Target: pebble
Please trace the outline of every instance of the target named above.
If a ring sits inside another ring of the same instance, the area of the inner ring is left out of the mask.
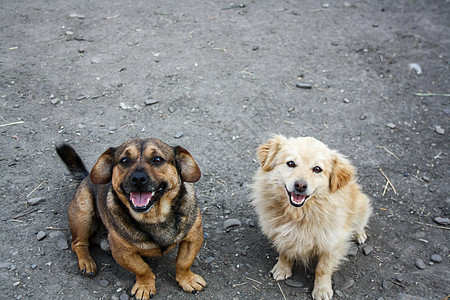
[[[354,279],[350,279],[343,285],[342,289],[345,290],[346,290],[350,288],[355,284],[355,280]]]
[[[341,298],[344,297],[344,293],[339,290],[336,290],[335,293],[337,296]]]
[[[74,32],[69,30],[68,30],[64,33],[67,35],[74,35]]]
[[[368,255],[374,250],[372,246],[368,245],[364,247],[363,250],[364,255],[368,256],[366,255]]]
[[[386,290],[390,290],[392,288],[393,284],[391,281],[383,279],[382,282],[382,289],[388,291]]]
[[[84,53],[85,52],[85,48],[82,46],[81,45],[78,49],[78,53]]]
[[[119,298],[119,300],[128,300],[129,298],[128,294],[125,292],[121,294]]]
[[[37,265],[36,264],[32,264],[30,267],[32,268],[30,269],[34,269],[32,270],[36,269]]]
[[[145,101],[144,99],[144,104],[147,105],[153,105],[159,103],[159,102],[158,100],[150,99],[146,99]]]
[[[450,225],[450,220],[449,218],[437,217],[433,220],[437,223],[441,225]]]
[[[442,262],[443,259],[441,255],[437,254],[433,254],[430,259],[431,259],[431,261],[435,263],[439,263]]]
[[[54,105],[56,105],[61,101],[57,98],[54,98],[50,100],[50,103]]]
[[[344,98],[343,101],[345,103],[350,103],[350,100],[346,98]]]
[[[99,281],[100,286],[105,287],[107,287],[109,285],[109,281],[104,279],[103,279]]]
[[[391,129],[395,129],[396,127],[397,126],[393,123],[387,123],[386,126]]]
[[[284,281],[285,284],[291,287],[298,288],[303,287],[303,283],[300,281],[295,280],[291,279],[288,279]]]
[[[45,201],[45,198],[43,197],[37,197],[27,200],[27,202],[28,204],[33,206],[43,202]]]
[[[251,219],[247,219],[246,222],[247,225],[251,227],[254,227],[255,225],[254,221]]]
[[[445,134],[445,130],[440,126],[439,125],[435,127],[437,128],[435,129],[438,134],[443,135]]]
[[[325,3],[321,5],[323,6],[321,7],[325,8],[329,8],[330,5],[327,3]]]
[[[69,15],[70,18],[74,18],[83,19],[86,17],[84,15],[76,14],[77,13],[73,13]]]
[[[215,259],[214,257],[208,257],[205,259],[205,263],[209,264],[213,262]]]
[[[422,176],[422,180],[427,183],[430,183],[431,182],[430,178],[426,176]]]
[[[226,229],[236,226],[241,226],[241,222],[239,220],[235,219],[227,219],[225,222],[224,220],[223,227]]]
[[[415,265],[417,268],[422,270],[425,269],[426,266],[422,259],[417,259],[415,263]]]
[[[308,89],[312,89],[312,85],[307,83],[297,83],[296,86],[297,88]]]
[[[348,254],[346,255],[351,256],[356,256],[356,255],[358,251],[358,247],[357,246],[353,246],[348,250]]]
[[[408,66],[410,70],[414,70],[416,73],[418,75],[422,74],[422,70],[421,66],[417,63],[410,63]]]
[[[180,139],[184,134],[184,133],[180,131],[181,132],[177,132],[174,136],[175,139]]]
[[[56,244],[57,244],[57,247],[61,250],[66,250],[70,247],[68,247],[68,243],[66,239],[64,238],[62,238],[58,240]]]
[[[94,58],[90,58],[92,59],[90,60],[92,64],[97,64],[101,63],[101,59],[97,57],[92,57]]]
[[[39,241],[43,239],[47,236],[46,232],[42,231],[39,231],[37,234],[36,238],[38,239],[36,240],[40,240]]]

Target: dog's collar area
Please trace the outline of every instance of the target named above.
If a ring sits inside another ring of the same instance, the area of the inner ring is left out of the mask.
[[[155,191],[133,191],[128,194],[128,199],[133,210],[137,212],[144,213],[149,211],[157,201],[161,198],[164,193],[166,188],[166,184],[162,182]]]
[[[312,195],[304,195],[302,194],[289,192],[289,191],[285,185],[285,187],[286,191],[290,201],[290,204],[295,207],[302,207],[306,202],[306,200]]]

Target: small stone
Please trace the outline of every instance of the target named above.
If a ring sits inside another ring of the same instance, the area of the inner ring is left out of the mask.
[[[83,19],[86,17],[84,15],[76,14],[77,13],[73,13],[69,15],[70,18],[74,18]]]
[[[356,255],[358,251],[358,247],[357,246],[353,246],[349,248],[348,253],[347,255],[350,256],[356,256]]]
[[[450,220],[449,218],[437,217],[433,220],[437,223],[441,225],[450,225]]]
[[[321,7],[325,8],[329,8],[330,5],[327,3],[325,3],[321,5],[323,6]]]
[[[303,287],[304,284],[300,281],[295,280],[291,279],[288,279],[284,281],[285,284],[291,287],[298,288]]]
[[[355,280],[354,279],[350,279],[343,285],[342,289],[345,290],[346,290],[350,288],[355,284]]]
[[[66,250],[70,247],[68,247],[68,243],[66,239],[64,238],[62,238],[58,240],[56,244],[57,244],[57,247],[61,250]]]
[[[391,289],[393,285],[393,283],[391,281],[387,280],[384,279],[382,282],[382,286],[383,290],[387,290],[386,291]]]
[[[443,259],[441,255],[437,254],[433,254],[430,259],[431,259],[431,261],[435,263],[439,263],[442,262]]]
[[[153,105],[159,103],[159,102],[158,100],[150,99],[146,99],[145,101],[144,99],[144,104],[148,106],[149,105]]]
[[[438,134],[443,135],[445,134],[445,130],[440,126],[439,125],[435,127],[437,128],[435,129]]]
[[[37,234],[36,238],[38,239],[36,240],[40,240],[39,241],[45,238],[47,235],[45,231],[39,231]]]
[[[225,222],[224,220],[223,227],[226,229],[236,226],[241,226],[241,222],[239,220],[235,219],[227,219]]]
[[[350,100],[346,98],[344,98],[343,101],[345,103],[350,103]]]
[[[82,46],[81,45],[78,49],[78,53],[85,53],[85,48]]]
[[[214,257],[208,257],[205,259],[205,263],[209,264],[213,262],[215,259]]]
[[[97,64],[101,63],[101,59],[97,57],[92,57],[94,58],[90,58],[92,59],[90,60],[92,64]]]
[[[129,300],[129,297],[127,293],[125,292],[121,294],[119,298],[119,300]]]
[[[100,286],[105,287],[107,287],[109,285],[109,281],[104,279],[103,279],[99,281]]]
[[[32,268],[30,269],[34,269],[33,270],[37,268],[37,265],[36,264],[32,264],[30,267]]]
[[[54,98],[50,100],[50,103],[54,105],[56,105],[61,101],[57,98]]]
[[[337,296],[341,298],[344,297],[344,293],[339,290],[336,290],[335,293]]]
[[[20,281],[16,281],[18,282],[14,282],[13,285],[14,287],[18,287],[16,286],[20,285]]]
[[[422,180],[427,183],[430,183],[431,182],[430,178],[426,176],[422,176]]]
[[[417,259],[415,263],[415,265],[417,268],[422,270],[425,269],[426,266],[422,259]]]
[[[259,46],[253,46],[252,49],[252,51],[256,51],[259,50]]]
[[[74,32],[69,30],[68,29],[65,33],[65,34],[70,36],[75,34],[74,33]]]
[[[296,86],[297,88],[308,89],[312,89],[312,85],[307,83],[297,83]]]
[[[180,139],[184,134],[184,133],[180,131],[181,132],[177,132],[174,136],[175,139]]]
[[[43,197],[34,197],[36,198],[29,199],[27,202],[28,204],[32,206],[36,205],[45,201],[45,198]]]
[[[255,225],[254,221],[251,219],[247,219],[246,222],[247,225],[251,227],[254,227]]]
[[[374,250],[372,246],[368,245],[366,245],[363,249],[364,256],[365,255],[367,256],[368,255]]]
[[[395,129],[396,127],[397,126],[393,123],[387,123],[386,126],[391,129]]]

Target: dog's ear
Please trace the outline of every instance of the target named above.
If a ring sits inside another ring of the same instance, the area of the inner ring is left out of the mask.
[[[90,176],[91,181],[95,184],[105,184],[110,182],[112,177],[112,171],[113,165],[114,155],[116,148],[111,147],[102,154],[94,166],[91,171]]]
[[[288,140],[282,136],[276,136],[268,140],[268,142],[259,146],[256,151],[258,159],[261,165],[263,170],[267,172],[272,170],[276,165],[275,161],[275,157],[278,152],[283,144]]]
[[[337,153],[333,155],[332,166],[332,170],[330,176],[330,192],[334,192],[348,184],[355,174],[356,172],[355,168],[351,164],[347,159],[338,153]]]
[[[187,182],[195,182],[199,180],[201,176],[201,172],[198,166],[191,155],[187,150],[180,146],[173,147],[175,155],[176,165],[181,177],[182,181]]]

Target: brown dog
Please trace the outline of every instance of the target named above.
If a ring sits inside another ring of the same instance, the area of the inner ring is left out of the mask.
[[[317,300],[328,300],[332,298],[332,274],[348,252],[351,239],[355,238],[359,244],[364,243],[367,237],[365,230],[372,210],[369,198],[364,194],[356,181],[356,170],[347,159],[321,142],[311,137],[289,138],[282,136],[275,136],[258,148],[257,153],[261,165],[254,178],[253,189],[253,204],[259,217],[261,228],[279,252],[279,259],[271,271],[275,280],[284,280],[291,276],[294,263],[298,261],[308,264],[313,258],[317,258],[314,287],[312,297]]]
[[[179,245],[176,261],[176,280],[185,292],[199,292],[206,284],[202,277],[192,272],[190,268],[203,243],[203,234],[200,211],[195,198],[192,182],[198,181],[201,175],[199,168],[189,152],[180,146],[172,147],[156,139],[133,139],[116,148],[110,148],[102,154],[89,175],[80,158],[72,148],[66,144],[56,147],[57,152],[76,180],[82,180],[69,207],[69,216],[70,228],[73,240],[72,247],[78,258],[79,268],[82,272],[91,276],[95,275],[97,267],[89,251],[89,240],[98,229],[103,226],[107,229],[112,256],[123,267],[136,274],[136,282],[130,292],[138,299],[149,299],[156,293],[155,276],[141,256],[161,256]]]

